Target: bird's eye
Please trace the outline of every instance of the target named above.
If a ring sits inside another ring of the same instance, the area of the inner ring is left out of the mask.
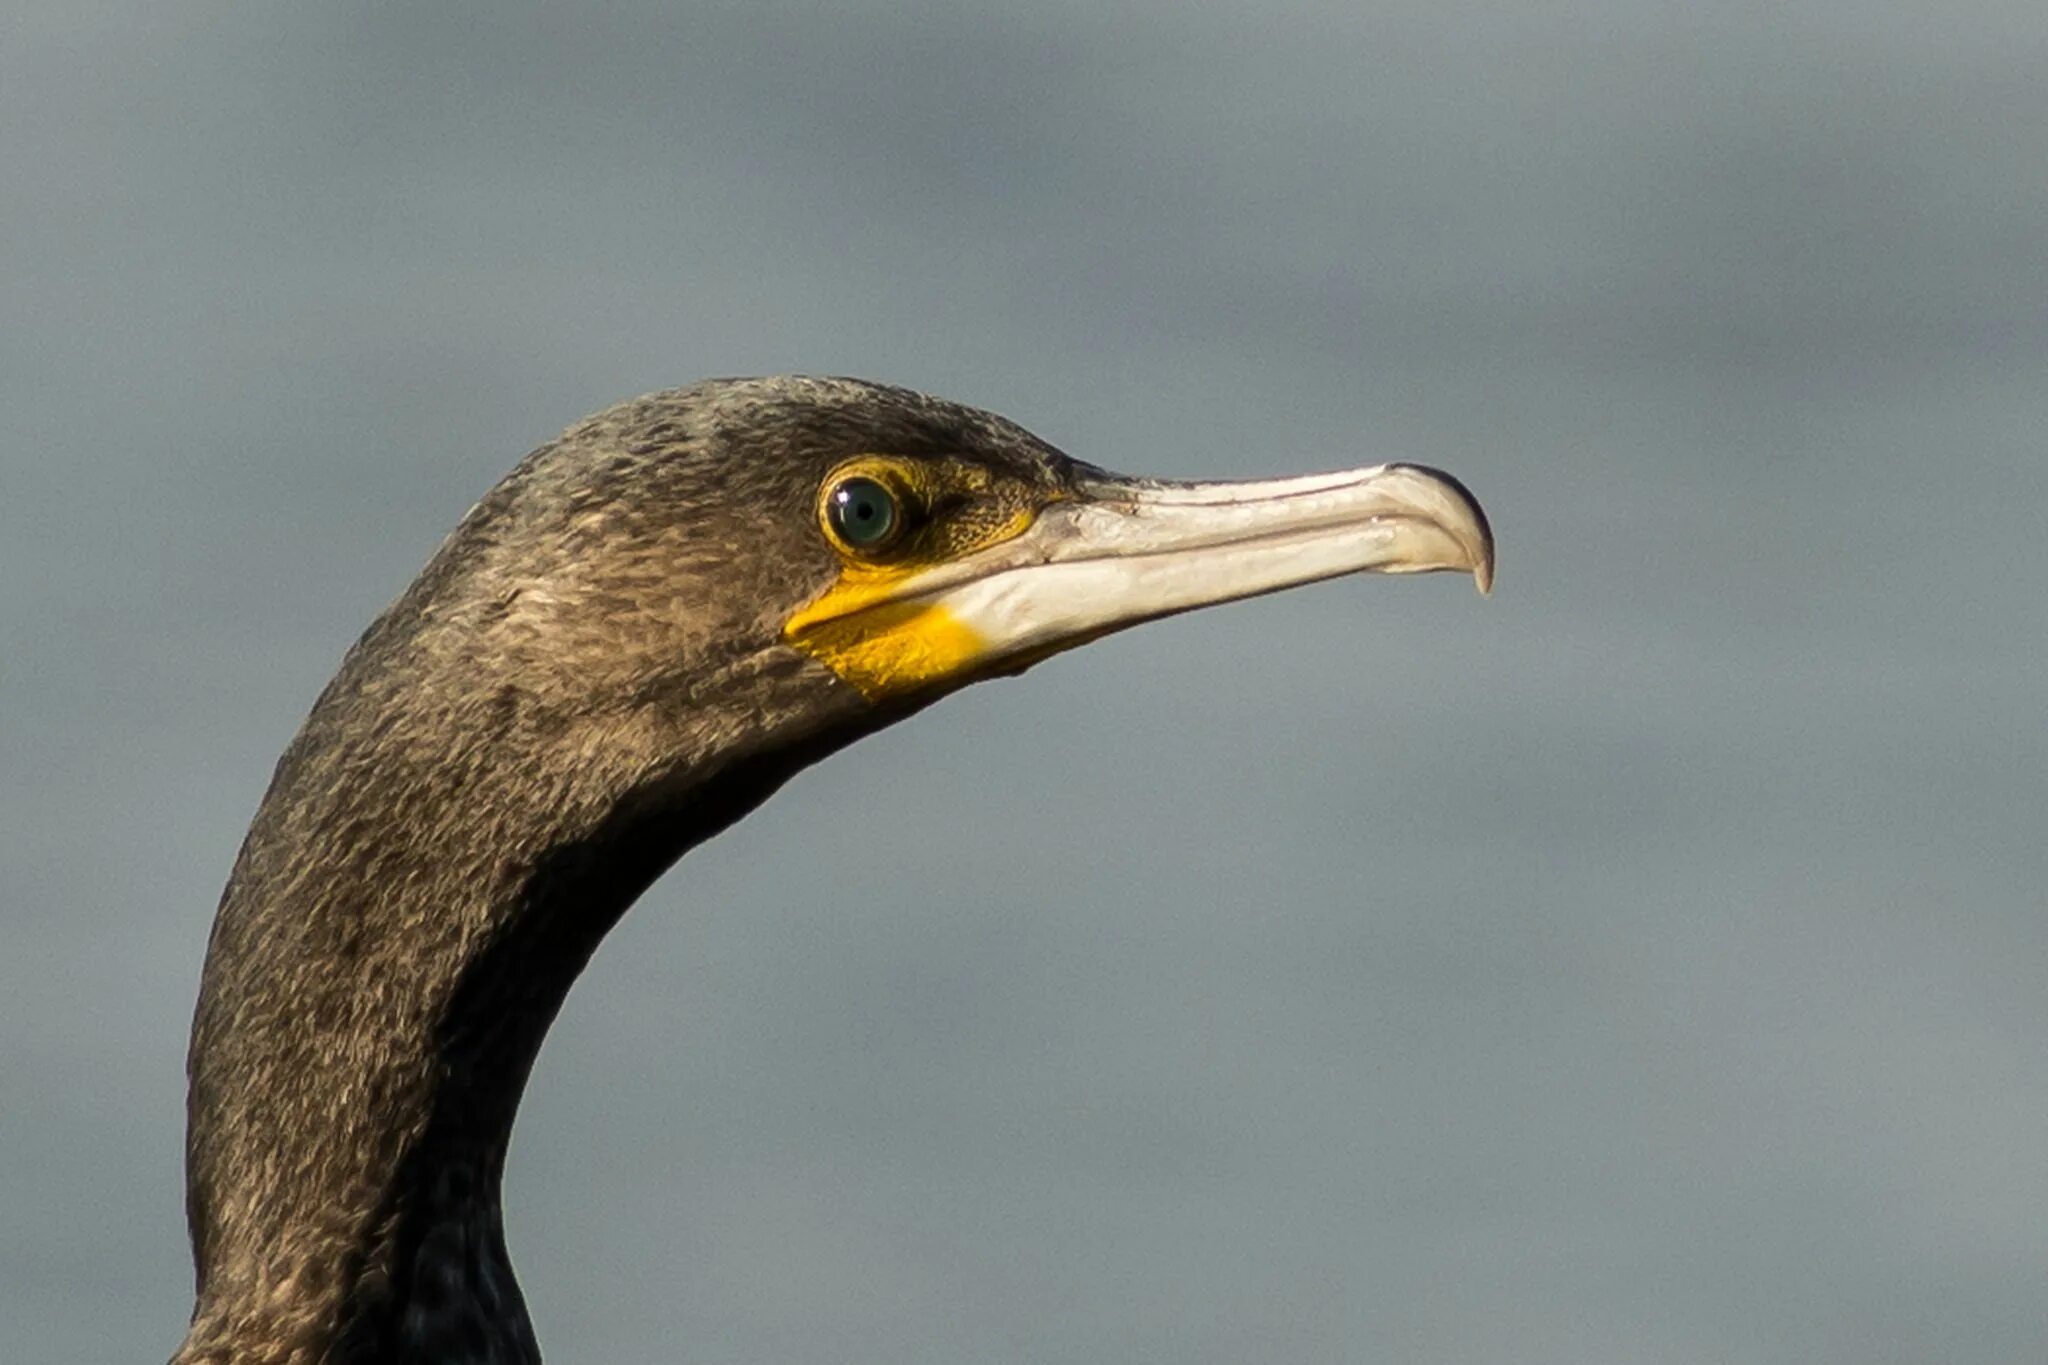
[[[829,490],[826,500],[826,513],[831,529],[844,545],[857,551],[872,552],[885,547],[895,536],[903,519],[896,495],[875,479],[856,476],[842,479]]]

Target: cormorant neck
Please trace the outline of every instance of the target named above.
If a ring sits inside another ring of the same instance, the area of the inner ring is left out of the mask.
[[[199,1296],[180,1361],[519,1362],[539,1355],[505,1248],[498,1199],[510,1129],[533,1058],[568,989],[603,936],[643,889],[687,849],[739,819],[800,768],[879,724],[850,697],[822,703],[802,660],[766,653],[728,666],[684,708],[649,702],[589,719],[563,718],[502,689],[484,704],[363,654],[366,638],[285,755],[248,836],[214,924],[189,1063],[188,1200]]]

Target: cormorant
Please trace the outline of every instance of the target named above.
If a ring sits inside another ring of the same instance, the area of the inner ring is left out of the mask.
[[[706,381],[600,412],[531,454],[466,515],[417,579],[354,645],[279,762],[221,897],[190,1041],[187,1172],[197,1303],[176,1363],[536,1362],[539,1351],[503,1245],[499,1195],[508,1131],[543,1034],[599,940],[642,891],[684,852],[742,817],[805,765],[956,690],[1147,619],[1351,572],[1469,571],[1487,588],[1493,551],[1484,514],[1455,479],[1411,464],[1256,483],[1174,483],[1124,478],[1070,458],[1002,418],[900,389],[844,379],[788,378]]]

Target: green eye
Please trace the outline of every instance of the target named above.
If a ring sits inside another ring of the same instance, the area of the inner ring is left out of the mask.
[[[831,528],[844,544],[853,549],[871,551],[881,548],[891,540],[901,519],[896,496],[880,482],[866,477],[849,477],[835,484],[827,494],[826,511]]]

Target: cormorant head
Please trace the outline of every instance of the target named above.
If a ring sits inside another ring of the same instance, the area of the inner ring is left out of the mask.
[[[611,408],[535,452],[471,511],[419,578],[354,647],[280,763],[221,900],[193,1034],[188,1201],[201,1297],[182,1359],[441,1357],[446,1341],[487,1341],[495,1359],[531,1359],[534,1347],[500,1243],[496,1185],[518,1096],[549,1020],[605,931],[669,861],[746,812],[803,765],[969,681],[1018,670],[1066,647],[1172,612],[1352,571],[1470,570],[1486,586],[1492,549],[1480,510],[1452,479],[1408,465],[1237,486],[1136,482],[1072,460],[1003,419],[899,390],[839,379],[713,380]]]
[[[1018,672],[1051,654],[1151,618],[1350,572],[1468,571],[1487,589],[1493,548],[1482,511],[1455,479],[1411,464],[1250,483],[1173,483],[1122,477],[1070,458],[1006,419],[900,389],[840,378],[714,380],[628,402],[589,419],[533,454],[474,510],[421,582],[420,617],[469,603],[463,651],[508,686],[607,711],[636,706],[697,713],[745,695],[754,711],[728,723],[757,726],[769,743],[862,711],[891,716],[979,678]]]

